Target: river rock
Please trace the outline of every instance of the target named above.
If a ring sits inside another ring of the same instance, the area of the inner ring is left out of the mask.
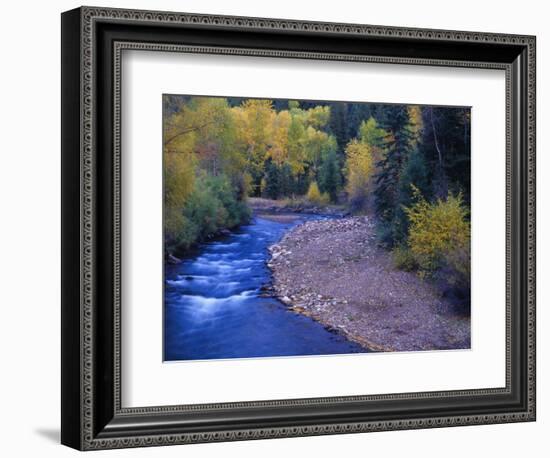
[[[312,318],[370,349],[378,351],[455,348],[469,348],[469,318],[456,315],[442,315],[449,307],[431,285],[423,281],[415,273],[396,270],[390,253],[377,246],[374,217],[354,216],[338,219],[310,220],[289,230],[278,243],[268,248],[271,255],[268,264],[273,274],[274,294],[289,308]]]

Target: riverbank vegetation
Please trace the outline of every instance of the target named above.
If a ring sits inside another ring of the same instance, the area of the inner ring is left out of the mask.
[[[417,271],[421,276],[435,279],[465,301],[469,301],[470,229],[469,217],[470,193],[470,108],[344,102],[273,100],[165,95],[163,99],[163,143],[165,186],[165,239],[167,253],[181,253],[196,242],[246,222],[251,217],[246,198],[256,197],[325,206],[338,205],[351,213],[375,215],[378,244],[392,252],[396,265],[404,269]]]

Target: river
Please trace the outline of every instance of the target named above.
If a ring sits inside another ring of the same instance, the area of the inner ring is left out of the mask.
[[[340,335],[329,331],[312,319],[288,310],[286,306],[273,297],[262,297],[260,287],[271,282],[271,273],[266,264],[269,246],[278,241],[287,230],[311,216],[303,216],[292,222],[278,222],[258,217],[253,218],[250,224],[222,239],[200,245],[195,254],[178,265],[165,265],[164,361],[218,359],[281,356],[343,354],[365,352],[363,348]]]

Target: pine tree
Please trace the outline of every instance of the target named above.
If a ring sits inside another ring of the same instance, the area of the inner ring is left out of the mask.
[[[265,184],[264,191],[265,196],[271,199],[276,199],[280,197],[281,191],[281,174],[279,169],[275,163],[270,159],[266,160],[264,179]]]
[[[346,121],[346,145],[353,138],[358,137],[359,135],[360,126],[367,120],[372,116],[371,104],[365,103],[349,103],[348,106]]]
[[[319,174],[319,183],[321,192],[328,193],[332,202],[336,202],[338,192],[341,186],[341,182],[340,169],[337,156],[334,150],[331,150],[326,156],[323,162],[322,162]]]
[[[286,197],[292,195],[294,192],[294,181],[292,175],[292,170],[289,164],[286,163],[279,167],[279,182],[280,190],[279,197]]]
[[[406,105],[389,105],[384,107],[380,124],[385,131],[384,145],[385,155],[377,165],[379,171],[376,176],[375,201],[377,214],[381,222],[380,238],[383,245],[390,247],[394,245],[392,226],[399,203],[399,179],[402,168],[410,153],[412,136],[410,128],[409,114]]]
[[[470,108],[436,107],[424,107],[422,111],[422,122],[424,126],[422,137],[422,147],[431,176],[433,196],[445,199],[450,189],[455,193],[462,192],[466,203],[470,201]]]
[[[405,163],[401,174],[399,178],[398,193],[398,204],[395,210],[394,218],[392,224],[392,237],[395,244],[401,244],[406,240],[408,233],[408,228],[409,224],[407,216],[403,207],[410,207],[414,202],[414,197],[419,195],[424,196],[429,195],[430,189],[430,184],[428,178],[428,172],[423,154],[418,148],[415,148],[409,156]]]
[[[348,141],[347,132],[347,111],[346,104],[341,102],[334,102],[331,107],[329,125],[330,130],[336,139],[338,147],[338,150],[343,151]]]

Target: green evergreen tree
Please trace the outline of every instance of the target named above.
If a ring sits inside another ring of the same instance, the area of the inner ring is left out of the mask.
[[[329,124],[330,131],[336,139],[338,148],[339,151],[343,151],[348,141],[347,130],[347,109],[345,103],[335,102],[331,104]]]
[[[346,140],[345,138],[346,145],[350,140],[359,136],[360,125],[367,120],[372,116],[371,104],[365,103],[350,103],[346,105],[348,106],[346,120]]]
[[[271,199],[276,199],[280,197],[281,193],[281,174],[279,169],[275,163],[270,159],[266,161],[264,177],[265,183],[264,192],[265,196]]]
[[[430,174],[432,185],[431,192],[433,196],[445,199],[449,190],[455,193],[462,192],[465,202],[469,202],[470,196],[470,109],[459,107],[424,107],[422,115],[424,127],[422,138],[422,146]]]
[[[300,196],[306,194],[310,184],[311,179],[310,178],[310,173],[307,167],[305,172],[296,176],[293,176],[292,181],[292,188],[291,193],[294,195],[298,195]]]
[[[280,197],[287,197],[294,194],[294,181],[292,175],[292,170],[289,164],[283,164],[279,169],[279,178],[280,194],[279,192]]]
[[[331,150],[326,156],[323,161],[319,173],[319,184],[321,192],[328,193],[332,202],[336,202],[338,192],[341,186],[341,179],[339,162],[335,151]]]
[[[398,193],[398,204],[395,210],[394,218],[392,224],[392,237],[395,244],[401,244],[406,240],[408,233],[408,218],[403,207],[410,207],[413,202],[415,193],[413,186],[417,188],[423,196],[429,195],[430,185],[428,178],[428,172],[423,154],[420,149],[416,148],[412,152],[405,163],[401,174],[399,178]]]
[[[376,211],[381,223],[379,234],[381,243],[389,248],[395,245],[392,226],[399,203],[399,179],[402,168],[410,153],[412,135],[409,127],[410,121],[406,105],[388,105],[384,107],[380,125],[386,133],[383,143],[385,152],[384,157],[377,165],[379,171],[376,176],[375,195],[375,201]]]

